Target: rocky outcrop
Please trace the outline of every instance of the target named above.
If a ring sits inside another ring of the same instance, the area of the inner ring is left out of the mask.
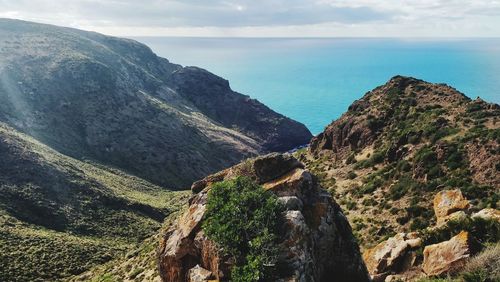
[[[408,270],[412,267],[415,266],[416,254],[415,250],[422,245],[422,240],[418,237],[416,233],[400,233],[379,244],[373,248],[367,250],[363,253],[363,257],[368,269],[374,280],[378,280],[390,274],[402,273]]]
[[[456,218],[462,217],[465,215],[463,211],[468,209],[470,206],[469,201],[464,197],[459,189],[453,190],[444,190],[437,193],[434,198],[433,202],[435,215],[436,215],[438,225],[439,225],[451,219]]]
[[[350,152],[367,146],[373,143],[376,137],[376,128],[371,128],[366,120],[362,120],[350,119],[346,116],[338,120],[326,128],[325,131],[312,139],[310,145],[310,150],[315,153],[319,153],[323,150],[330,150],[337,155],[338,160],[347,156]]]
[[[242,163],[194,184],[192,189],[196,193],[192,198],[188,209],[175,225],[164,234],[159,251],[159,261],[160,273],[163,281],[187,281],[189,270],[197,265],[213,273],[215,279],[227,280],[232,266],[231,258],[221,256],[216,245],[204,236],[201,226],[208,192],[214,182],[243,175],[251,178],[268,190],[276,194],[286,207],[283,217],[286,223],[286,232],[280,244],[283,250],[280,256],[286,270],[280,274],[282,281],[331,281],[333,276],[338,281],[368,281],[368,274],[351,231],[350,225],[339,207],[328,193],[320,187],[314,176],[304,169],[302,164],[289,155],[271,154]]]
[[[422,268],[425,273],[430,276],[443,274],[452,273],[460,269],[468,258],[473,254],[473,245],[468,232],[463,231],[447,241],[432,245],[426,246],[423,253],[424,257]]]

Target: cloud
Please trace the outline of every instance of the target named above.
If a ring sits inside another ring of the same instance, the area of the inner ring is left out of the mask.
[[[364,36],[373,34],[375,36],[392,36],[400,34],[425,34],[427,31],[429,36],[454,34],[460,36],[460,29],[469,36],[477,34],[500,35],[500,0],[418,0],[268,0],[114,0],[68,0],[64,1],[42,0],[0,0],[0,16],[44,22],[114,33],[141,33],[155,31],[164,34],[176,34],[184,32],[188,35],[198,35],[209,31],[208,35],[240,32],[252,35],[259,32],[266,34],[280,34],[280,29],[288,36],[306,36],[310,34],[333,36],[352,31],[352,36]],[[290,34],[290,32],[303,32],[300,34]]]
[[[98,22],[105,24],[124,24],[135,26],[177,27],[184,26],[194,27],[209,26],[227,27],[246,26],[278,26],[312,24],[328,22],[353,23],[389,19],[392,14],[382,11],[376,11],[369,7],[335,7],[328,3],[314,2],[303,0],[245,0],[233,1],[211,0],[200,1],[162,0],[131,1],[117,0],[108,0],[96,1],[92,0],[68,1],[61,2],[37,0],[14,0],[12,1],[0,1],[3,10],[17,11],[30,15],[60,16],[62,14],[73,16],[75,20]]]

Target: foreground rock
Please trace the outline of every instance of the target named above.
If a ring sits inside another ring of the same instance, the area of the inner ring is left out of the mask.
[[[468,258],[472,255],[473,247],[470,236],[468,232],[463,231],[447,241],[432,245],[426,246],[423,253],[424,257],[422,268],[425,273],[430,276],[456,272],[458,270],[462,267]]]
[[[439,225],[451,219],[456,218],[463,216],[460,212],[468,209],[470,205],[468,200],[464,197],[459,189],[453,190],[444,190],[437,193],[433,200],[435,214],[437,218],[437,224]]]
[[[401,273],[413,267],[415,263],[416,257],[415,249],[421,246],[422,240],[414,233],[400,233],[393,237],[364,252],[363,257],[369,271],[373,278],[382,278],[388,274]]]
[[[287,208],[284,215],[287,227],[287,232],[281,243],[284,251],[281,255],[287,271],[278,275],[285,281],[331,281],[333,276],[338,281],[369,281],[368,274],[351,231],[350,225],[339,207],[327,192],[321,188],[313,176],[294,158],[286,155],[273,154],[245,162],[193,184],[193,191],[201,191],[191,198],[189,208],[176,224],[166,232],[160,245],[159,255],[160,273],[163,281],[187,281],[190,270],[197,265],[213,273],[215,279],[228,280],[232,264],[231,260],[220,255],[215,244],[206,237],[200,227],[205,210],[207,195],[212,183],[242,175],[249,177],[277,195]]]

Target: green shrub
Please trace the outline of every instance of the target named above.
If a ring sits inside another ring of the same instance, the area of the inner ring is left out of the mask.
[[[355,172],[351,171],[347,174],[347,178],[352,180],[353,179],[357,177],[357,174]]]
[[[355,159],[355,154],[354,152],[350,154],[346,160],[346,164],[352,164],[357,162],[356,157]]]
[[[464,219],[454,220],[447,222],[447,224],[439,228],[431,230],[423,230],[421,235],[425,245],[433,244],[448,240],[462,231],[462,230],[467,231],[481,244],[490,243],[495,243],[499,242],[500,236],[500,223],[495,220],[487,220],[480,218],[466,218]]]
[[[415,165],[423,168],[428,175],[428,179],[433,179],[438,177],[442,175],[442,171],[440,167],[438,162],[437,155],[433,149],[429,147],[422,147],[415,155]]]
[[[468,261],[464,268],[460,274],[465,282],[471,282],[494,281],[500,281],[500,245],[498,243],[488,247],[482,252]]]
[[[281,213],[283,209],[276,196],[266,191],[250,179],[245,177],[239,177],[234,180],[225,181],[214,184],[208,195],[207,208],[203,225],[203,230],[208,237],[219,245],[226,254],[232,256],[235,260],[236,264],[231,273],[232,281],[263,281],[272,280],[272,275],[275,271],[279,252],[277,248],[280,230],[283,220]]]
[[[410,225],[410,230],[414,231],[421,230],[428,227],[429,225],[429,221],[421,218],[419,217],[413,219]]]
[[[414,190],[418,187],[418,182],[417,182],[412,178],[408,176],[402,176],[398,182],[391,186],[389,190],[390,198],[394,200],[397,200],[404,196],[408,191]]]

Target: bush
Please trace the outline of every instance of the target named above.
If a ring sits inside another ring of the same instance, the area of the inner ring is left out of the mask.
[[[462,230],[467,231],[481,244],[492,243],[498,243],[500,238],[500,223],[495,220],[487,220],[480,218],[467,218],[463,219],[450,221],[442,227],[431,230],[424,230],[421,235],[425,245],[433,244],[448,240],[462,231]]]
[[[250,179],[245,177],[239,177],[234,180],[221,182],[214,184],[208,195],[207,208],[203,225],[203,229],[208,238],[216,242],[226,255],[232,256],[236,263],[231,273],[232,281],[263,281],[272,280],[272,275],[275,271],[278,258],[278,241],[280,237],[280,227],[283,221],[281,214],[283,207],[278,201],[276,196],[266,191]]]
[[[356,158],[355,157],[355,153],[351,153],[353,154],[350,154],[346,160],[346,164],[352,164],[357,162]]]
[[[487,248],[481,253],[469,260],[461,273],[461,275],[466,282],[495,281],[500,281],[500,244],[496,244]]]
[[[410,177],[408,176],[402,176],[398,182],[391,186],[389,190],[390,198],[394,200],[397,200],[404,196],[407,192],[416,189],[418,185],[418,183]]]
[[[357,176],[357,174],[355,172],[351,171],[347,174],[347,178],[353,180],[351,179],[355,179]]]

